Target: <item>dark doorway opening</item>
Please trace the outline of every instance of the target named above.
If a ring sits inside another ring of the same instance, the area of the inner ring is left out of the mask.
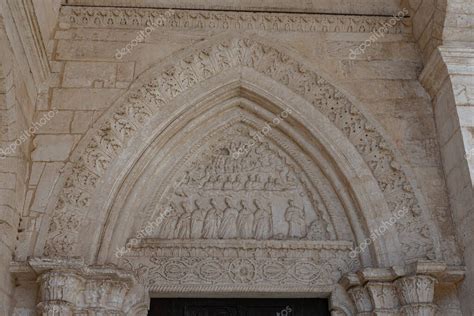
[[[153,298],[148,316],[329,316],[328,300],[324,299],[309,298],[299,299],[250,299],[244,298],[240,299],[228,298],[217,299],[207,298]]]

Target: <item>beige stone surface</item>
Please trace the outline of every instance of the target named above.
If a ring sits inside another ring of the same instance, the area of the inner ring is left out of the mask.
[[[145,316],[150,295],[309,296],[330,297],[333,315],[353,315],[364,312],[421,315],[433,315],[437,307],[442,315],[471,315],[474,309],[473,187],[474,165],[474,103],[473,4],[462,0],[348,1],[150,1],[69,0],[67,4],[49,0],[43,2],[2,0],[0,4],[0,149],[18,143],[16,150],[0,160],[0,315],[41,315],[60,309],[65,315],[75,310]],[[22,134],[52,110],[57,113],[32,136]],[[400,11],[409,13],[403,21],[388,25]],[[51,285],[59,282],[66,284],[63,292]],[[150,26],[159,16],[166,18]]]
[[[53,135],[49,134],[47,135],[39,135],[34,138],[33,145],[35,149],[32,152],[32,159],[36,161],[64,161],[69,155],[73,147],[77,141],[79,137],[72,135]]]

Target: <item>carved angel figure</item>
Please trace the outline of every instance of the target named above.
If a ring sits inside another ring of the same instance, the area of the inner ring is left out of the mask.
[[[263,240],[270,239],[273,235],[273,231],[272,214],[271,205],[269,202],[267,207],[262,207],[258,201],[259,200],[253,200],[256,207],[255,216],[255,229],[254,227],[255,234],[255,238],[259,240]]]
[[[210,209],[209,209],[205,218],[203,229],[203,238],[208,239],[217,239],[218,237],[219,228],[222,220],[223,215],[223,211],[218,209],[216,206],[215,201],[212,197],[210,201],[211,207]]]
[[[295,205],[293,200],[290,199],[288,202],[289,205],[285,213],[285,220],[289,223],[288,236],[291,238],[301,238],[307,235],[304,209],[299,208]]]
[[[239,214],[238,210],[234,207],[233,202],[229,197],[226,197],[225,200],[226,207],[223,213],[223,218],[219,230],[219,238],[234,239],[238,237],[237,226],[237,218]]]

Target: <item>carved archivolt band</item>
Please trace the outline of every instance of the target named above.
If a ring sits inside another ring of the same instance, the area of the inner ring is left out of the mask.
[[[72,170],[61,193],[56,207],[53,212],[45,249],[46,255],[73,255],[80,225],[90,205],[92,196],[98,182],[114,159],[122,152],[127,143],[152,116],[159,115],[161,109],[166,108],[168,103],[179,95],[201,82],[229,69],[240,67],[249,67],[285,86],[310,102],[345,134],[367,163],[385,196],[388,205],[392,212],[402,209],[408,209],[409,213],[396,224],[403,252],[407,258],[434,256],[433,242],[430,230],[430,223],[426,218],[415,195],[413,187],[391,148],[374,126],[343,94],[321,77],[289,56],[269,46],[244,38],[238,38],[231,40],[224,40],[216,44],[192,53],[156,74],[138,90],[132,91],[126,96],[126,102],[117,104],[106,120],[87,141],[87,145],[77,161],[72,161]]]

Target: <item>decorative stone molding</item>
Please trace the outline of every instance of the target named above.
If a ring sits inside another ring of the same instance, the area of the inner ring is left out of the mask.
[[[270,11],[275,12],[300,12],[329,14],[333,13],[338,14],[385,16],[396,14],[400,9],[399,3],[384,2],[384,5],[377,5],[377,0],[372,0],[361,2],[356,0],[340,2],[336,5],[332,2],[309,2],[305,0],[281,1],[277,4],[272,0],[267,0],[247,2],[226,2],[215,0],[183,0],[178,2],[171,0],[156,0],[152,1],[146,0],[122,0],[118,2],[114,0],[67,0],[67,5],[76,6],[89,6],[137,8],[169,8],[199,10],[204,8],[208,10],[238,11],[249,12],[257,12],[261,11],[266,12]]]
[[[358,108],[351,103],[344,95],[324,79],[290,56],[271,47],[246,38],[238,38],[231,40],[225,40],[190,54],[162,71],[153,75],[137,90],[130,91],[124,98],[126,101],[114,107],[100,125],[83,142],[85,150],[74,154],[76,158],[70,163],[71,171],[52,216],[44,253],[49,256],[73,254],[82,220],[87,213],[98,181],[103,176],[114,159],[116,159],[131,138],[145,125],[149,118],[159,114],[171,100],[197,84],[219,73],[235,67],[249,67],[286,86],[309,101],[345,134],[366,161],[386,198],[386,202],[393,212],[406,208],[410,212],[396,224],[404,253],[407,258],[426,257],[433,258],[438,250],[432,239],[435,233],[431,232],[429,215],[420,205],[414,187],[397,158],[390,145]]]
[[[437,313],[438,308],[434,302],[435,286],[438,281],[458,283],[462,278],[463,272],[462,268],[448,268],[445,264],[436,262],[420,261],[403,267],[381,268],[376,269],[372,268],[366,268],[354,274],[349,274],[343,277],[340,282],[347,290],[357,309],[357,315],[404,315],[411,316],[419,315],[433,316]]]
[[[173,14],[166,14],[169,10],[158,9],[130,8],[84,7],[64,6],[61,12],[60,21],[64,28],[66,24],[72,27],[117,28],[128,28],[137,29],[144,28],[154,21],[157,27],[188,29],[225,30],[256,30],[298,32],[342,32],[369,33],[375,31],[380,31],[390,34],[409,33],[409,28],[398,22],[393,28],[390,24],[391,17],[307,14],[301,14],[245,12],[208,11],[200,10],[172,10]]]
[[[185,292],[200,293],[242,293],[249,292],[330,293],[331,289],[344,272],[358,268],[352,264],[349,255],[352,246],[352,242],[336,241],[317,242],[313,241],[265,241],[247,240],[243,241],[205,240],[196,241],[147,239],[120,259],[120,266],[125,269],[134,271],[152,294]]]

